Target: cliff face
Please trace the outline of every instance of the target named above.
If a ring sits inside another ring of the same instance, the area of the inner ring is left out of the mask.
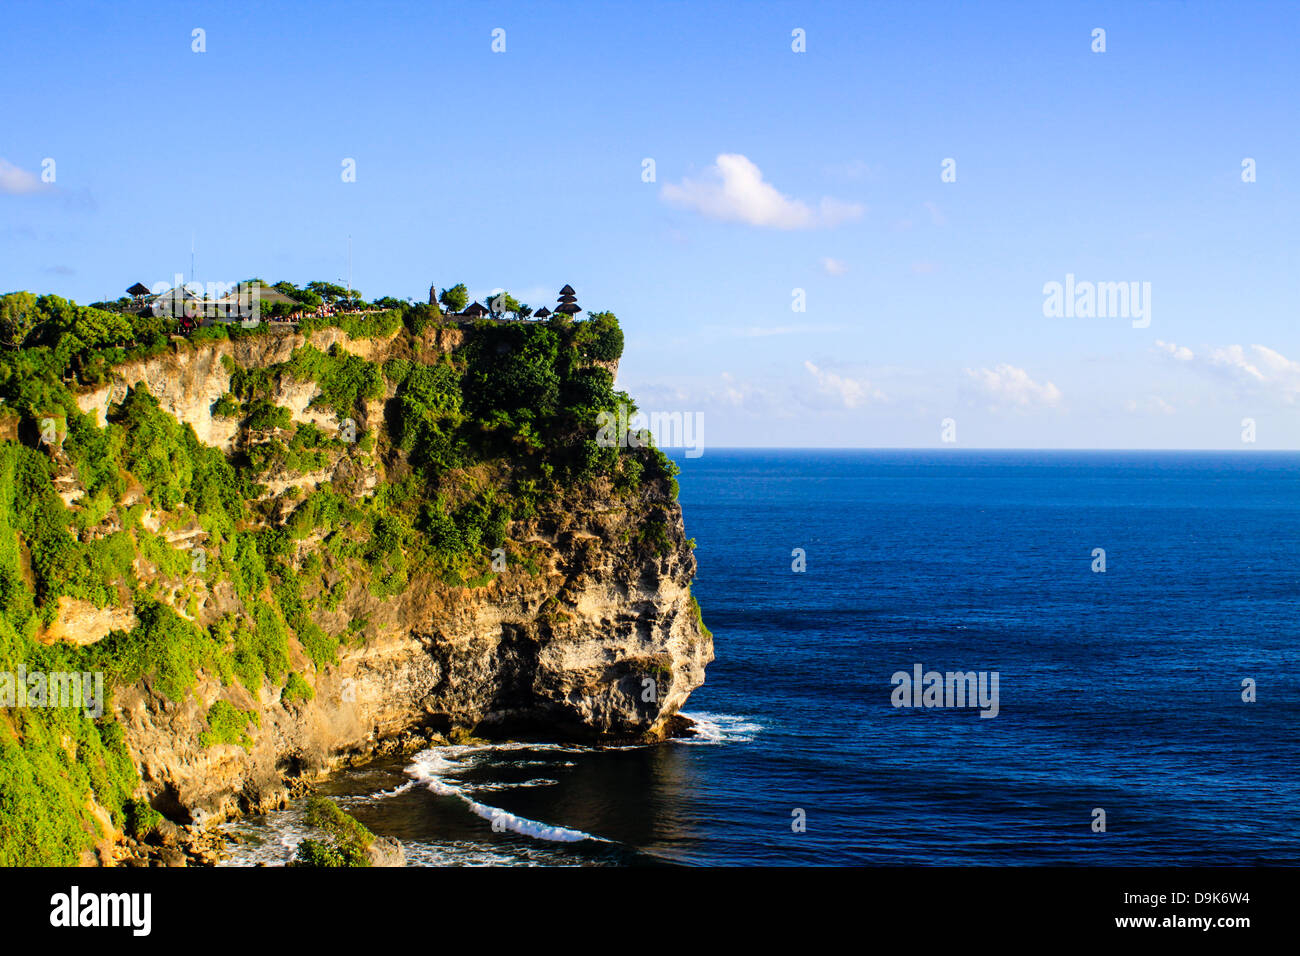
[[[288,361],[294,350],[308,344],[325,351],[335,345],[368,361],[383,355],[395,336],[379,341],[368,339],[354,340],[340,329],[327,328],[305,336],[287,326],[267,334],[205,344],[193,349],[178,349],[167,354],[123,364],[115,369],[109,382],[77,394],[77,403],[83,413],[94,413],[101,428],[107,423],[108,409],[121,399],[127,387],[144,386],[159,402],[164,411],[194,428],[198,440],[227,452],[233,451],[240,424],[235,418],[214,417],[211,406],[231,389],[232,367],[247,369],[266,368]],[[318,392],[314,383],[283,379],[271,400],[292,410],[296,421],[333,426],[333,417],[306,406]],[[437,336],[427,336],[436,348]]]
[[[353,575],[327,562],[319,584],[302,588],[310,620],[326,634],[342,636],[336,656],[323,663],[293,634],[288,641],[289,669],[304,676],[311,695],[288,695],[269,677],[257,688],[200,669],[189,693],[168,697],[150,677],[118,690],[113,705],[150,804],[177,823],[202,823],[280,804],[297,784],[348,760],[425,741],[471,735],[592,740],[663,739],[686,723],[676,715],[713,658],[712,643],[689,590],[696,566],[669,480],[653,480],[630,492],[599,476],[576,482],[508,525],[510,563],[460,584],[415,567],[403,587],[375,588],[376,579],[392,573],[387,565],[364,567]],[[235,372],[276,367],[303,345],[337,349],[378,364],[388,359],[428,363],[452,358],[465,341],[465,331],[437,327],[420,334],[354,339],[335,328],[305,336],[286,330],[186,347],[116,368],[110,382],[77,395],[78,407],[103,421],[127,388],[146,387],[164,411],[192,427],[199,440],[233,456],[249,453],[250,433],[236,419],[213,416],[213,405],[230,391]],[[282,526],[311,491],[322,487],[359,499],[404,473],[405,455],[361,454],[332,452],[306,472],[275,464],[262,477],[258,513],[263,528]],[[278,374],[268,384],[267,399],[290,413],[290,432],[305,422],[337,437],[340,417],[311,403],[320,393],[316,383]],[[252,608],[223,580],[202,593],[187,608],[179,596],[173,603],[180,614],[201,627]],[[79,643],[94,642],[122,620],[80,605],[61,609],[47,629],[52,641],[77,630]],[[357,425],[386,441],[397,390],[390,382],[383,396],[357,402]],[[240,742],[212,742],[212,708],[221,701],[248,716],[248,733]],[[176,515],[144,513],[178,547],[203,534]],[[296,566],[322,550],[319,534],[308,534],[293,546]],[[135,565],[141,578],[167,584],[163,570],[140,558]],[[504,480],[475,473],[474,481]]]
[[[296,778],[314,776],[346,759],[401,747],[430,732],[445,738],[458,732],[543,739],[657,739],[676,729],[672,718],[703,679],[713,646],[695,618],[688,589],[694,563],[677,523],[672,553],[646,562],[632,557],[618,539],[622,515],[592,511],[537,537],[549,559],[542,576],[509,571],[484,589],[450,588],[419,581],[398,597],[378,601],[359,584],[335,613],[354,620],[364,616],[371,630],[361,646],[340,651],[339,661],[316,675],[314,700],[296,706],[209,678],[200,681],[191,700],[173,703],[143,683],[118,695],[117,710],[155,807],[179,822],[200,822],[281,803]],[[217,699],[261,715],[251,750],[235,745],[202,746],[205,715]],[[296,647],[294,665],[310,673],[310,664]]]

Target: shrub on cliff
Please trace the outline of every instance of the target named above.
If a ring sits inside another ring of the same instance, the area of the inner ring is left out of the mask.
[[[526,422],[542,422],[555,411],[561,381],[556,368],[560,341],[554,330],[540,325],[510,324],[506,325],[482,324],[465,349],[467,368],[464,379],[465,398],[468,409],[478,418],[485,419],[498,410],[506,412],[516,424]]]
[[[207,716],[209,730],[200,734],[200,743],[204,748],[223,744],[240,746],[247,750],[252,749],[252,740],[247,728],[258,723],[259,719],[255,710],[243,711],[224,700],[217,700],[209,709]]]
[[[385,391],[383,376],[378,366],[342,349],[335,343],[327,353],[308,345],[295,350],[285,370],[300,380],[316,382],[321,394],[312,400],[313,405],[330,409],[341,419],[355,414],[361,400],[381,398]]]
[[[315,698],[315,691],[297,671],[292,671],[289,676],[281,695],[281,701],[286,705],[291,705],[305,703]]]
[[[303,867],[367,867],[372,865],[367,852],[375,843],[375,837],[369,830],[331,801],[321,796],[313,796],[309,800],[305,816],[307,824],[323,832],[327,840],[307,839],[300,844],[291,865]]]
[[[198,671],[215,663],[215,658],[223,649],[208,632],[182,617],[167,605],[140,597],[136,603],[136,624],[129,632],[115,631],[88,649],[89,663],[106,672],[108,679],[127,686],[149,677],[159,692],[172,701],[184,700],[195,683]]]
[[[264,399],[258,399],[249,404],[247,416],[244,422],[245,427],[251,430],[256,431],[288,430],[291,426],[291,414],[289,409],[284,407],[275,405]]]
[[[123,816],[123,832],[136,839],[142,839],[156,829],[163,821],[162,815],[152,808],[146,800],[132,799],[125,802]]]
[[[392,423],[393,438],[402,449],[412,453],[413,463],[422,468],[435,470],[456,467],[464,460],[457,431],[462,421],[462,390],[459,376],[450,365],[440,363],[432,366],[413,365],[406,369],[397,393],[395,414]]]
[[[0,687],[0,798],[0,866],[74,865],[103,833],[88,796],[108,812],[115,826],[123,826],[125,804],[138,784],[138,775],[127,750],[121,725],[107,716],[95,720],[79,707],[15,707],[15,686]],[[82,649],[38,644],[27,635],[32,628],[7,611],[0,614],[0,674],[88,671]],[[9,558],[0,547],[0,573]],[[0,506],[0,536],[7,521]]]
[[[606,362],[616,361],[621,357],[624,346],[624,335],[613,312],[600,312],[591,314],[587,321],[575,324],[575,344],[584,357],[590,360]]]

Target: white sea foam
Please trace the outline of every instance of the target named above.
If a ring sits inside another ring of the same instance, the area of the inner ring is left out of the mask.
[[[688,713],[683,711],[682,716],[686,717],[694,722],[694,736],[673,739],[677,743],[703,745],[713,745],[727,743],[750,742],[764,727],[751,718],[740,715],[703,712]]]
[[[582,866],[584,860],[545,842],[529,845],[516,845],[505,852],[498,846],[467,841],[432,842],[410,841],[403,844],[409,866]]]
[[[559,781],[554,779],[542,778],[537,778],[518,782],[495,782],[474,784],[468,788],[474,792],[482,792],[558,785]]]
[[[518,749],[558,749],[567,745],[502,745],[455,745],[435,748],[417,753],[407,771],[416,780],[425,784],[432,793],[458,798],[475,814],[506,830],[538,839],[557,842],[577,842],[585,840],[609,842],[583,831],[551,825],[512,814],[474,799],[468,792],[473,789],[470,785],[454,782],[453,778],[467,771],[471,767],[462,761],[467,757],[474,758],[488,751]]]
[[[390,790],[383,790],[365,796],[360,799],[372,801],[376,801],[397,796],[411,789],[415,784],[415,780],[409,780]]]
[[[545,841],[532,849],[522,845],[505,852],[498,846],[461,841],[437,842],[412,841],[403,843],[410,865],[499,865],[503,864],[550,865],[575,861],[545,848],[546,842],[610,841],[579,830],[550,825],[512,814],[474,799],[472,793],[555,785],[559,782],[550,778],[536,778],[519,782],[490,782],[471,784],[457,778],[489,762],[515,767],[549,766],[573,767],[573,760],[532,758],[534,754],[576,755],[613,750],[640,749],[644,744],[609,746],[563,743],[504,742],[445,746],[419,752],[405,771],[413,778],[385,791],[334,798],[346,806],[396,797],[420,783],[433,793],[458,798],[474,813],[515,833]],[[293,808],[269,814],[259,825],[239,821],[222,825],[221,829],[242,840],[231,847],[227,866],[283,865],[293,859],[297,846],[312,833],[299,809]],[[741,715],[706,712],[686,712],[682,714],[694,722],[694,736],[673,739],[678,744],[707,745],[750,742],[764,727],[752,718]],[[514,752],[522,752],[523,757],[511,759]]]
[[[241,820],[220,825],[217,830],[238,840],[227,845],[228,858],[220,862],[219,866],[278,866],[286,864],[292,860],[299,844],[312,835],[312,829],[305,824],[300,810],[291,809],[268,813],[263,823],[257,824]]]

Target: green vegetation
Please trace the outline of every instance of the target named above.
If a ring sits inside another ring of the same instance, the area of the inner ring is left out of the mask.
[[[256,710],[241,711],[225,700],[218,700],[209,709],[207,717],[209,730],[200,734],[200,742],[204,748],[222,744],[243,746],[246,750],[251,750],[252,739],[247,729],[249,725],[260,726],[260,721]]]
[[[461,283],[449,288],[442,290],[439,297],[439,303],[452,313],[458,313],[463,311],[469,303],[468,291],[465,284]]]
[[[374,843],[374,834],[328,799],[313,795],[309,800],[306,815],[307,824],[325,833],[326,840],[306,839],[299,845],[292,865],[306,867],[367,867],[371,865],[367,852]]]
[[[326,353],[308,345],[294,351],[286,370],[297,379],[316,382],[320,392],[311,404],[332,410],[340,419],[355,414],[362,399],[377,399],[384,395],[384,380],[378,366],[343,350],[336,344]]]
[[[136,839],[142,839],[157,828],[162,822],[164,818],[144,800],[134,799],[127,801],[124,807],[124,817],[123,832]]]
[[[314,699],[315,693],[313,689],[299,673],[295,671],[290,673],[281,696],[282,702],[286,704],[304,703]]]
[[[712,633],[704,623],[700,606],[696,597],[692,594],[690,600],[691,610],[694,621],[701,632],[705,637],[711,639]]]

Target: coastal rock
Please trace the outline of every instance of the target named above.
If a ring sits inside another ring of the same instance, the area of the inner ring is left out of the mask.
[[[112,705],[142,779],[141,796],[171,822],[200,830],[229,817],[281,808],[311,782],[341,765],[465,736],[598,742],[655,741],[684,732],[688,722],[678,713],[713,658],[712,642],[689,590],[696,565],[670,481],[658,476],[629,492],[602,476],[569,486],[509,525],[512,560],[506,569],[473,581],[435,579],[417,570],[400,590],[374,589],[369,573],[328,579],[334,594],[304,593],[314,625],[343,639],[335,660],[318,668],[296,638],[289,639],[290,665],[311,692],[282,700],[283,679],[252,688],[204,671],[181,699],[171,700],[148,678],[116,692]],[[81,393],[78,404],[100,416],[133,385],[145,384],[164,410],[192,426],[199,440],[233,454],[243,453],[234,421],[212,417],[212,405],[230,389],[230,365],[265,368],[287,360],[300,345],[337,346],[376,363],[395,358],[428,362],[463,345],[471,333],[462,328],[431,328],[416,336],[354,340],[335,327],[305,335],[289,327],[234,339],[195,343],[177,341],[168,353],[116,367],[108,384]],[[335,493],[357,501],[391,478],[380,470],[407,467],[400,456],[381,464],[376,455],[333,449],[324,467],[297,473],[281,468],[260,476],[258,522],[284,522],[306,493],[328,482]],[[160,579],[160,570],[137,558],[136,573],[186,617],[205,627],[229,613],[248,613],[228,579],[182,603],[180,583]],[[99,611],[80,603],[61,610],[49,638],[89,642],[135,623],[124,610]],[[269,384],[271,401],[288,409],[292,420],[334,432],[339,423],[312,403],[318,387],[281,373]],[[203,528],[186,517],[145,511],[140,524],[180,548],[202,543]],[[247,732],[236,742],[214,742],[208,721],[218,701],[248,716]],[[368,400],[357,410],[361,430],[385,428],[387,399]],[[167,840],[148,859],[173,865],[172,840]],[[400,865],[400,853],[387,846],[378,865]],[[308,536],[291,545],[296,549],[318,547],[319,538]],[[195,859],[185,838],[176,836],[179,851]]]
[[[333,613],[340,621],[367,620],[364,642],[341,650],[338,663],[314,674],[314,700],[294,706],[282,705],[268,684],[257,696],[211,679],[201,682],[189,701],[169,702],[143,684],[120,693],[117,708],[156,808],[176,821],[206,823],[286,805],[295,780],[313,779],[336,767],[366,757],[417,729],[425,733],[406,739],[410,750],[429,734],[599,741],[660,740],[683,729],[677,714],[713,657],[712,641],[694,613],[689,587],[695,565],[677,512],[667,555],[648,554],[620,541],[628,515],[616,509],[594,510],[567,517],[599,533],[581,539],[571,534],[550,542],[538,537],[547,564],[538,576],[513,568],[483,588],[453,588],[418,580],[397,597],[380,600],[358,583]],[[219,698],[260,714],[251,747],[199,744],[209,706]],[[295,648],[294,666],[312,675],[311,663]]]
[[[392,838],[378,836],[366,850],[366,856],[372,867],[402,867],[406,865],[405,854],[400,842]]]

